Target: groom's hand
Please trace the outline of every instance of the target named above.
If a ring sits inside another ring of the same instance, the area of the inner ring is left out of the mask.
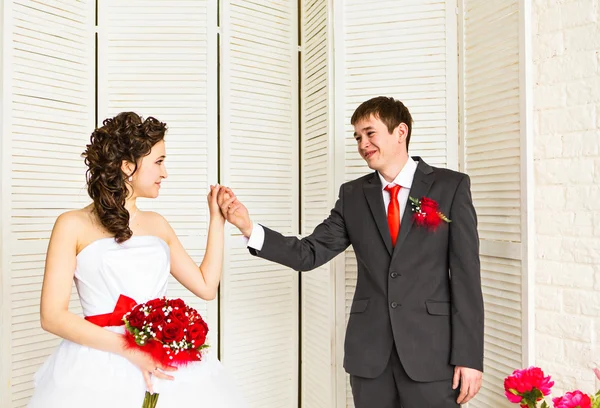
[[[237,198],[231,189],[227,187],[223,187],[219,192],[217,199],[218,204],[224,216],[228,222],[237,227],[244,236],[250,237],[253,225],[247,209]]]
[[[475,396],[480,390],[482,382],[482,372],[478,370],[465,367],[456,366],[454,372],[453,384],[452,388],[456,389],[460,382],[460,393],[457,400],[457,404],[465,404]]]

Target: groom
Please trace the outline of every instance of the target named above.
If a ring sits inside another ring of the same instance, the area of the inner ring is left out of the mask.
[[[389,97],[377,97],[360,104],[351,118],[359,154],[374,172],[341,185],[338,199],[329,216],[306,238],[286,237],[277,232],[252,222],[245,206],[237,200],[228,209],[223,202],[234,192],[220,192],[219,203],[228,221],[239,228],[248,241],[250,254],[302,271],[312,270],[327,262],[352,245],[357,256],[358,278],[346,333],[344,367],[349,374],[356,408],[450,408],[468,402],[480,390],[483,367],[484,313],[480,278],[479,245],[476,216],[471,197],[469,176],[461,173],[431,166],[419,157],[409,157],[408,152],[412,123],[411,115],[402,102]],[[419,204],[413,200],[420,200],[421,217],[415,220],[414,211]]]

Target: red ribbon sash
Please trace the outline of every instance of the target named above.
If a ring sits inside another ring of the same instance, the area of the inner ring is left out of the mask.
[[[97,315],[91,316],[86,316],[85,319],[86,320],[101,327],[114,326],[119,326],[124,325],[123,317],[127,312],[131,311],[133,307],[138,303],[133,299],[124,295],[120,295],[114,309],[111,313]]]

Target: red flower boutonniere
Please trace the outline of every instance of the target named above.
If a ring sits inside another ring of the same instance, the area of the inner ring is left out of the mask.
[[[412,204],[413,218],[418,226],[426,227],[434,231],[436,230],[442,221],[449,223],[452,221],[439,211],[439,206],[436,201],[426,197],[422,197],[420,200],[413,197],[408,197]]]

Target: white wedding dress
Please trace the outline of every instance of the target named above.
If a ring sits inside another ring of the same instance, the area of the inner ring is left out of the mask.
[[[146,389],[141,371],[126,359],[118,355],[87,347],[64,340],[34,376],[35,390],[27,408],[141,408]],[[167,295],[167,285],[170,272],[170,254],[168,245],[160,238],[152,236],[134,236],[123,244],[119,244],[112,238],[104,238],[93,242],[77,255],[75,281],[85,317],[113,312],[120,294],[126,295],[139,303]],[[172,381],[157,380],[154,391],[159,393],[157,408],[189,408],[193,407],[220,408],[238,408],[247,406],[210,347],[201,361],[192,363],[171,373],[176,379]],[[104,328],[113,332],[124,333],[124,325]]]

